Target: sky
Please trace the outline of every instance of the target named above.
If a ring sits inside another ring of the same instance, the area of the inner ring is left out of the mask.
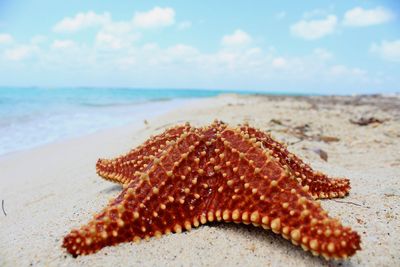
[[[158,88],[231,89],[258,91],[315,93],[328,94],[379,93],[400,92],[400,1],[382,1],[366,0],[330,1],[310,0],[301,2],[284,0],[272,1],[125,1],[73,0],[65,1],[43,0],[0,0],[0,86],[31,87],[113,87]]]

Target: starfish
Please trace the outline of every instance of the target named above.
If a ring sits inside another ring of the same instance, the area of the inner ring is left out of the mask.
[[[337,219],[330,218],[314,198],[341,197],[348,193],[349,187],[348,180],[331,179],[324,175],[314,171],[268,135],[247,126],[232,128],[220,122],[216,122],[209,127],[195,128],[187,125],[175,127],[147,141],[141,146],[114,160],[100,160],[97,164],[97,172],[106,179],[123,184],[124,188],[119,196],[114,199],[86,225],[72,231],[64,238],[63,245],[73,256],[84,255],[96,252],[103,247],[129,241],[138,241],[152,237],[160,237],[164,234],[177,233],[197,227],[208,222],[219,221],[249,224],[269,229],[315,255],[321,255],[327,259],[347,258],[360,249],[360,236],[348,227],[344,227]]]
[[[240,128],[241,132],[257,142],[261,142],[263,148],[268,150],[284,167],[289,169],[301,185],[309,187],[309,191],[314,199],[320,199],[342,197],[346,196],[350,190],[350,183],[348,178],[331,178],[319,171],[315,171],[294,154],[289,152],[285,145],[273,139],[270,134],[266,133],[254,128],[245,125]],[[99,159],[96,165],[96,170],[100,177],[110,181],[124,185],[129,184],[135,177],[130,174],[139,171],[143,171],[163,150],[168,143],[175,140],[185,131],[189,130],[191,125],[187,124],[184,126],[180,126],[172,128],[157,136],[151,138],[141,146],[132,150],[127,154],[119,157],[113,160]],[[225,128],[224,123],[216,120],[215,124]]]

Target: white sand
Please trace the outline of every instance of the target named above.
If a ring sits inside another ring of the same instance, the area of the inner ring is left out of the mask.
[[[220,265],[243,266],[360,266],[400,266],[400,108],[400,100],[396,98],[370,98],[360,101],[355,98],[320,98],[316,99],[226,95],[211,99],[200,100],[184,108],[150,121],[148,125],[133,125],[110,130],[79,138],[60,142],[0,158],[0,199],[4,200],[6,217],[0,208],[0,266],[125,266],[129,265],[150,266],[216,266]],[[352,181],[352,193],[344,199],[323,201],[323,205],[332,216],[341,218],[342,222],[359,232],[362,237],[362,250],[349,260],[342,262],[328,262],[296,247],[281,237],[255,227],[230,224],[215,224],[201,227],[190,232],[165,236],[159,240],[154,239],[138,244],[126,243],[113,247],[107,247],[95,254],[74,259],[61,248],[62,239],[71,229],[87,222],[93,213],[105,206],[109,197],[119,194],[121,187],[98,178],[95,172],[95,163],[98,157],[114,157],[141,143],[152,134],[159,133],[167,126],[187,120],[196,125],[208,125],[215,117],[231,124],[247,122],[264,130],[270,130],[279,139],[293,144],[289,148],[307,161],[315,168],[334,176],[348,176]],[[308,135],[321,134],[340,138],[339,142],[301,141],[286,131],[291,127],[299,126],[309,124]],[[381,124],[360,126],[349,123],[349,119],[365,114],[389,120]],[[328,153],[328,163],[322,160],[312,149],[322,149]],[[279,120],[284,126],[278,125]]]

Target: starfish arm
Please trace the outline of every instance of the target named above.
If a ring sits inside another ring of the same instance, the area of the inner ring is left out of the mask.
[[[205,186],[199,186],[201,176],[203,172],[199,170],[199,164],[204,164],[206,155],[200,147],[205,145],[198,130],[183,132],[175,142],[171,142],[164,150],[160,157],[155,160],[140,174],[139,179],[134,179],[121,194],[106,207],[102,212],[97,215],[89,223],[78,230],[74,230],[64,238],[63,246],[74,256],[83,255],[93,253],[104,247],[128,241],[139,241],[153,236],[158,237],[164,234],[186,230],[199,226],[200,222],[204,222],[205,215],[201,213],[206,210],[207,200],[210,196],[210,192]]]
[[[351,187],[349,179],[345,178],[330,178],[321,172],[315,171],[308,165],[295,155],[289,152],[283,144],[273,139],[270,135],[251,127],[247,126],[242,126],[241,130],[246,133],[252,138],[256,138],[256,140],[262,142],[262,145],[272,153],[275,157],[279,159],[280,163],[285,166],[288,166],[293,173],[297,178],[300,184],[304,186],[309,186],[309,189],[314,198],[328,198],[343,197],[349,193]]]
[[[305,188],[298,184],[296,180],[278,161],[250,139],[246,139],[240,133],[227,129],[221,135],[219,151],[223,155],[223,159],[215,163],[221,178],[216,191],[216,195],[208,207],[208,220],[214,220],[250,224],[268,229],[271,228],[273,232],[281,234],[285,238],[291,240],[293,244],[300,245],[305,251],[309,250],[315,255],[321,255],[327,258],[345,258],[354,254],[360,247],[360,238],[358,234],[347,227],[342,226],[338,221],[329,217],[318,202],[314,201]]]
[[[162,133],[147,140],[145,143],[138,147],[131,150],[130,152],[115,159],[110,160],[106,159],[99,159],[96,164],[96,171],[99,176],[106,180],[121,184],[129,184],[135,177],[133,174],[138,171],[142,171],[152,162],[154,158],[159,157],[160,154],[168,144],[169,142],[174,141],[185,131],[187,131],[190,127],[187,123],[186,125],[174,127],[167,130]]]

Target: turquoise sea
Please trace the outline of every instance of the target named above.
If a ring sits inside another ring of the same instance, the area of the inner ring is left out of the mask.
[[[154,89],[124,89],[102,88],[67,88],[61,89],[39,88],[0,88],[0,155],[37,146],[66,138],[88,134],[103,129],[130,123],[143,123],[143,119],[149,119],[173,109],[192,99],[215,96],[224,93],[230,93],[249,94],[254,92],[210,90]]]

